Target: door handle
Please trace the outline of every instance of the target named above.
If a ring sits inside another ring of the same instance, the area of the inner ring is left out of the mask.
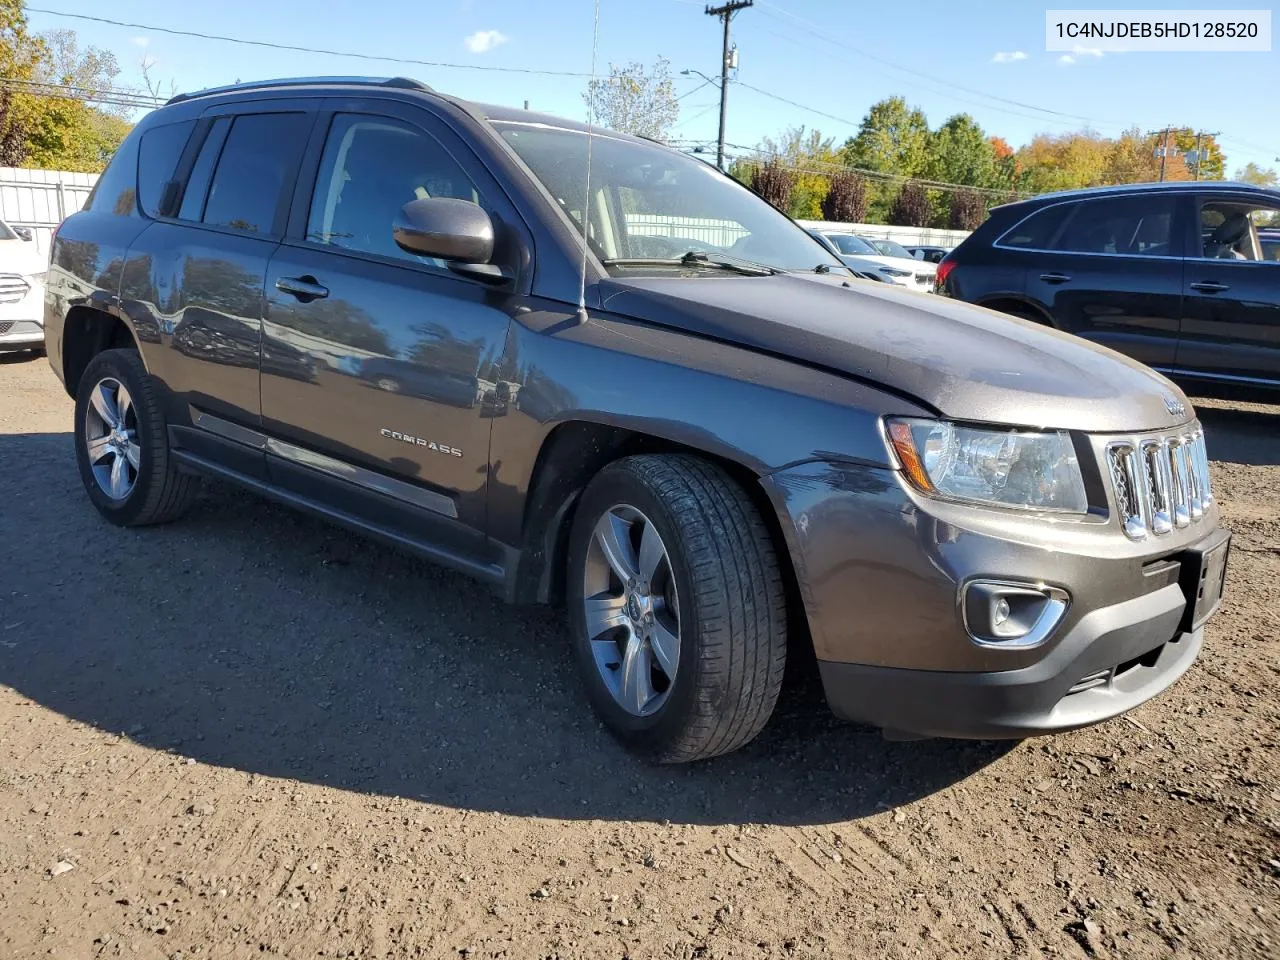
[[[1229,286],[1215,281],[1204,281],[1190,284],[1191,289],[1204,293],[1216,293],[1223,292],[1229,289]]]
[[[277,280],[275,286],[278,290],[290,294],[303,303],[327,297],[329,292],[328,288],[320,284],[313,276],[307,275],[300,277],[284,277]]]
[[[1039,279],[1050,284],[1059,284],[1069,282],[1072,278],[1066,274],[1055,272],[1040,274]]]

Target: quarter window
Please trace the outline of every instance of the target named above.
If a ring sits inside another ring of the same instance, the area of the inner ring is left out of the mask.
[[[138,176],[138,198],[142,211],[149,217],[157,216],[166,185],[171,181],[195,121],[190,120],[151,128],[143,134],[139,149]]]
[[[336,114],[325,145],[309,213],[307,239],[312,242],[407,261],[443,266],[443,261],[411,254],[396,245],[392,231],[396,215],[404,204],[419,198],[446,197],[481,203],[481,198],[470,178],[436,140],[419,129],[395,119],[359,114]]]
[[[308,117],[301,113],[282,114],[249,114],[238,116],[233,121],[214,172],[202,219],[207,224],[226,227],[263,236],[274,234],[277,217],[287,193],[292,186],[308,131]]]
[[[1174,201],[1171,197],[1133,196],[1092,200],[1079,203],[1053,249],[1064,252],[1142,256],[1176,256],[1172,243],[1173,235]]]
[[[998,241],[1001,246],[1034,249],[1048,249],[1071,210],[1068,204],[1058,204],[1044,209],[1026,218],[1015,226]]]

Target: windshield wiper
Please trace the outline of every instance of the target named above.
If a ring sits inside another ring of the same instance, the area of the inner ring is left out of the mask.
[[[764,276],[773,275],[780,272],[772,267],[724,254],[710,255],[704,252],[691,250],[679,258],[610,258],[602,261],[605,266],[688,266],[730,270],[744,275],[755,276]]]

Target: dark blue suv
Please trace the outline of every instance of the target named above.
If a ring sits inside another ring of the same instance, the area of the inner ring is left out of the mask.
[[[1180,182],[1112,187],[1051,194],[995,208],[988,220],[941,263],[937,276],[940,293],[1064,330],[1119,350],[1179,380],[1280,388],[1280,261],[1275,260],[1279,233],[1266,227],[1280,221],[1280,191],[1232,182]]]

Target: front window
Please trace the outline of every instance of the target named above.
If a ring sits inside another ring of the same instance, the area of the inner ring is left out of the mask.
[[[850,256],[867,255],[877,255],[876,249],[860,238],[851,234],[825,234],[826,238],[834,244],[841,254]]]
[[[665,148],[600,133],[592,135],[589,213],[586,217],[588,245],[600,260],[677,260],[689,253],[731,257],[782,270],[813,270],[817,265],[840,269],[841,263],[815,239],[760,198],[707,164]],[[529,123],[497,122],[493,125],[580,230],[584,220],[588,135],[582,131]]]
[[[1279,260],[1276,237],[1273,231],[1260,232],[1280,225],[1280,204],[1267,204],[1238,200],[1213,200],[1202,203],[1200,219],[1202,257],[1216,259],[1247,260]]]

